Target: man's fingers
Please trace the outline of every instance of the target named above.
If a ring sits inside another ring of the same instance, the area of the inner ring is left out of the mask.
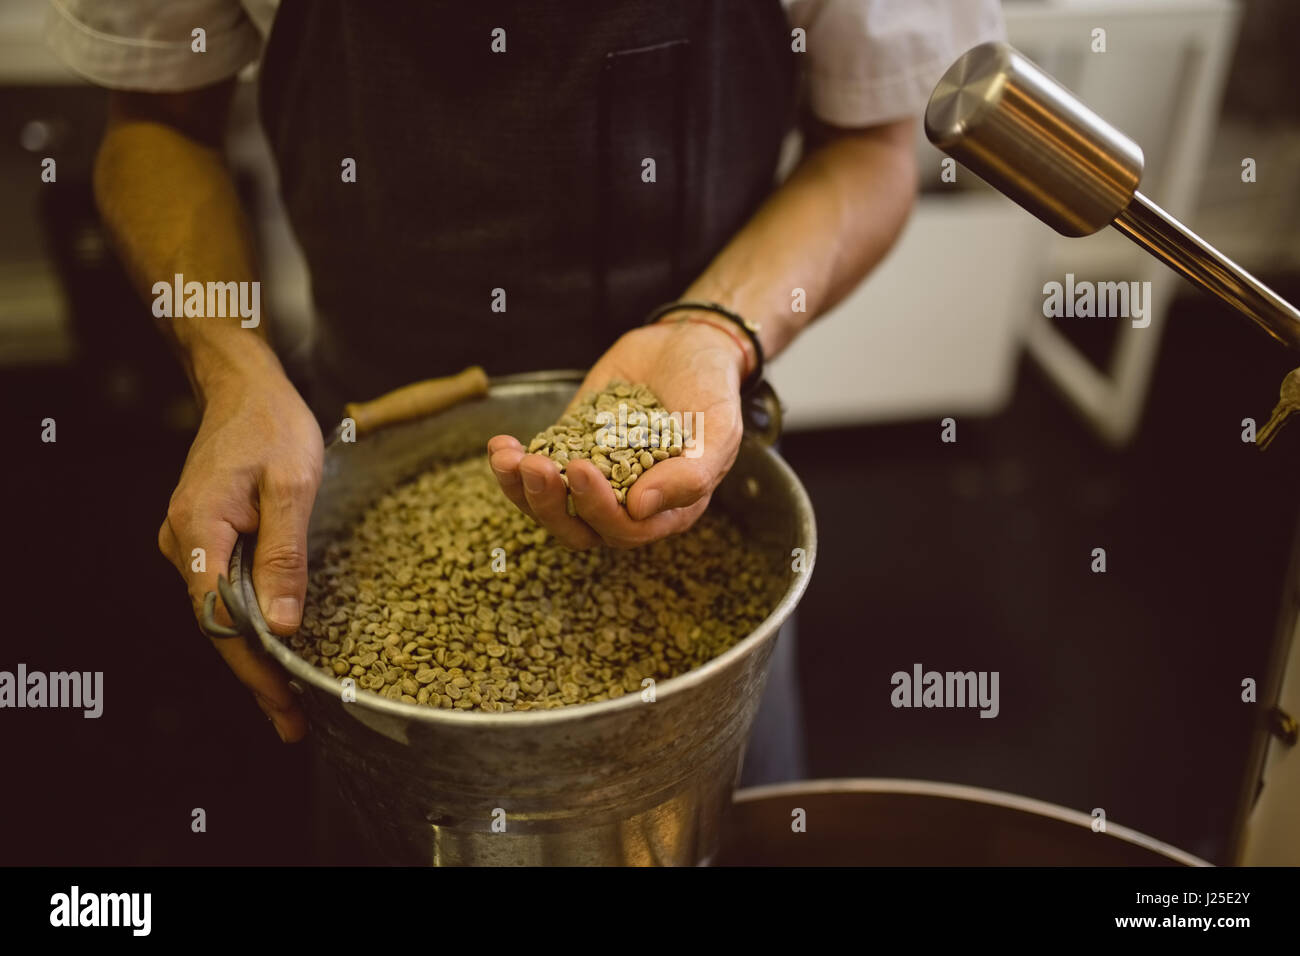
[[[704,458],[688,459],[677,457],[657,463],[640,477],[629,490],[627,503],[629,514],[638,520],[646,520],[659,513],[676,509],[691,507],[712,493],[716,473]]]
[[[160,551],[164,556],[171,563],[185,576],[180,564],[179,551],[179,543],[168,518],[164,518],[159,530],[157,542]]]
[[[511,502],[524,513],[536,520],[527,500],[521,476],[519,472],[519,464],[526,455],[521,445],[510,437],[512,445],[498,440],[510,436],[498,436],[489,442],[489,464],[503,491]]]
[[[519,469],[527,502],[536,520],[549,530],[563,545],[575,549],[592,548],[600,543],[600,537],[580,519],[569,515],[566,509],[567,491],[555,463],[539,455],[526,455],[520,462]]]
[[[238,532],[227,522],[216,521],[199,525],[200,530],[177,530],[169,517],[160,527],[158,541],[160,550],[177,568],[185,580],[196,619],[201,619],[206,593],[217,590],[217,577],[226,571]],[[244,637],[210,638],[213,645],[240,681],[252,692],[257,703],[272,723],[282,740],[295,741],[306,735],[307,723],[283,671],[269,658],[250,647]],[[213,617],[216,623],[229,627],[233,623],[218,594],[214,607]]]
[[[253,561],[253,582],[262,614],[272,632],[281,637],[295,632],[300,624],[307,583],[307,529],[319,479],[311,472],[280,474],[268,474],[260,486],[258,539]]]
[[[239,680],[252,691],[257,704],[271,721],[282,740],[292,743],[303,738],[307,731],[307,722],[285,673],[274,660],[250,646],[243,637],[222,639],[212,638],[212,643]]]
[[[488,450],[490,454],[500,451],[512,451],[514,450],[523,451],[523,445],[513,436],[503,434],[495,436],[488,441]]]
[[[218,577],[228,571],[230,557],[238,536],[238,531],[228,522],[216,519],[198,519],[179,521],[169,515],[160,530],[159,544],[164,553],[178,570],[185,582],[196,619],[201,621],[203,606],[207,592],[217,592]],[[226,612],[218,594],[214,609],[214,618],[217,623],[230,626],[233,622]]]
[[[636,547],[683,531],[693,523],[707,504],[707,495],[690,507],[660,512],[646,520],[634,521],[617,502],[607,482],[596,468],[587,461],[575,461],[570,464],[568,471],[576,509],[585,522],[610,546],[620,548]],[[639,481],[631,487],[634,491]]]
[[[259,707],[266,715],[283,741],[292,742],[301,739],[307,732],[307,722],[289,685],[287,676],[277,663],[252,644],[257,638],[232,637],[210,639],[215,648],[236,676],[252,693]],[[274,589],[282,583],[281,570],[276,561],[271,561],[272,573],[268,576],[266,542],[273,544],[284,534],[284,517],[276,505],[269,505],[264,498],[257,549],[254,559],[254,583],[264,615],[274,633],[291,633],[293,628],[282,632],[269,615],[267,595],[276,593]],[[226,573],[238,532],[232,525],[224,524],[224,532],[210,532],[207,536],[221,542],[218,549],[208,553],[209,562],[206,574],[193,573],[187,575],[196,612],[200,615],[206,592],[217,590],[217,575]],[[214,614],[217,622],[228,626],[232,623],[218,593]],[[303,578],[297,602],[300,609],[305,592],[305,523],[302,528]]]
[[[520,510],[534,518],[569,548],[589,548],[601,543],[620,548],[632,548],[688,529],[706,507],[715,483],[711,464],[703,457],[696,459],[674,458],[656,464],[628,489],[626,509],[619,505],[608,482],[589,460],[573,459],[566,470],[578,519],[566,511],[566,490],[555,464],[543,456],[526,454],[522,445],[510,435],[499,435],[488,441],[489,463],[504,493]]]
[[[591,462],[583,459],[570,461],[567,472],[576,509],[582,517],[607,543],[611,543],[610,532],[620,536],[631,522],[619,504],[609,483]]]

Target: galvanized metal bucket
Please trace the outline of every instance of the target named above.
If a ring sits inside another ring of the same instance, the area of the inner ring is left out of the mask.
[[[366,835],[385,858],[404,864],[697,864],[709,862],[716,850],[779,627],[789,617],[808,584],[817,549],[812,505],[794,473],[759,437],[745,437],[735,465],[712,500],[743,526],[753,549],[803,550],[802,571],[792,571],[780,602],[755,632],[703,667],[656,685],[653,703],[637,695],[553,710],[495,714],[416,707],[363,691],[346,701],[337,680],[308,664],[269,632],[260,614],[249,571],[255,540],[243,537],[235,548],[222,597],[241,631],[256,635],[268,653],[288,670],[300,694],[315,739]],[[307,541],[309,562],[317,561],[326,543],[352,524],[375,497],[439,462],[480,454],[495,433],[529,436],[558,419],[582,380],[578,373],[558,371],[495,379],[481,398],[344,443],[337,434],[326,446],[323,478]]]

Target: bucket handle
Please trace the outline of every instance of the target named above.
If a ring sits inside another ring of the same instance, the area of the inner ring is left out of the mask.
[[[766,448],[772,446],[781,435],[783,422],[783,409],[779,399],[769,382],[765,379],[760,379],[747,395],[742,395],[742,420],[746,436],[753,438]]]
[[[215,607],[216,591],[208,591],[205,596],[199,624],[201,630],[211,638],[226,639],[243,636],[250,640],[256,640],[256,631],[241,598],[236,593],[226,576],[223,574],[218,576],[218,589],[225,607],[235,625],[233,628],[221,624],[215,620]]]
[[[251,595],[247,580],[247,575],[243,568],[245,555],[251,555],[256,546],[257,534],[240,535],[231,554],[228,574],[218,574],[217,591],[208,591],[205,595],[199,621],[200,630],[210,638],[227,639],[243,636],[255,648],[260,648],[261,640],[255,619],[261,621],[260,611],[254,606],[251,613],[245,595]],[[215,616],[215,603],[218,592],[234,627],[219,624]]]
[[[353,402],[345,405],[344,416],[353,420],[357,438],[382,428],[436,414],[467,400],[484,396],[489,392],[489,378],[481,366],[472,366],[455,375],[430,379],[401,387],[366,402]]]

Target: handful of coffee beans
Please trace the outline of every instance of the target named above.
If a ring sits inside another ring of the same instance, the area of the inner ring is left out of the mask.
[[[570,551],[504,498],[484,457],[434,468],[376,500],[350,532],[328,546],[321,561],[311,570],[302,627],[288,644],[307,661],[341,680],[354,679],[357,689],[414,705],[495,712],[554,708],[637,693],[707,662],[759,627],[783,593],[784,563],[778,553],[749,549],[739,527],[716,509],[706,512],[688,532],[633,550]]]
[[[567,466],[574,459],[589,459],[609,482],[620,505],[626,506],[626,494],[635,481],[658,462],[681,455],[684,448],[681,417],[670,415],[649,387],[616,381],[610,383],[600,392],[588,394],[555,424],[536,435],[529,444],[527,451],[547,456],[559,466],[566,488],[568,484]],[[574,514],[572,498],[569,498],[569,513]]]

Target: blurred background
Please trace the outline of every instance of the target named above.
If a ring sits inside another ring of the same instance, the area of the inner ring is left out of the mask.
[[[1261,710],[1240,700],[1244,677],[1266,685],[1270,651],[1295,622],[1293,552],[1300,434],[1283,433],[1266,455],[1241,439],[1243,417],[1263,423],[1295,358],[1217,302],[1191,289],[1116,233],[1067,241],[959,169],[956,183],[941,181],[940,154],[918,139],[922,194],[904,237],[874,276],[776,363],[771,378],[789,410],[783,452],[809,489],[820,522],[821,556],[799,618],[812,777],[912,777],[976,785],[1035,797],[1122,823],[1215,862],[1228,862],[1235,821],[1254,793]],[[0,389],[10,433],[0,479],[9,524],[1,666],[106,671],[106,717],[10,710],[0,716],[0,737],[20,785],[5,787],[0,863],[308,863],[331,857],[311,838],[308,751],[284,747],[196,630],[179,580],[156,550],[155,536],[198,418],[184,377],[121,273],[97,221],[88,176],[104,117],[105,94],[69,73],[43,49],[44,2],[9,0],[0,9]],[[1143,192],[1293,302],[1300,299],[1300,113],[1291,71],[1300,6],[1289,0],[1006,1],[1008,38],[1145,149]],[[292,362],[312,335],[308,277],[281,212],[249,82],[240,93],[229,146],[263,251],[264,305],[281,352]],[[917,662],[938,670],[999,670],[1002,713],[992,721],[968,711],[891,709],[888,676]],[[1152,324],[1042,317],[1043,283],[1066,275],[1153,283]],[[191,808],[206,808],[210,832],[188,834]],[[44,417],[57,419],[57,444],[37,440]],[[58,185],[41,183],[40,163],[57,158]],[[957,443],[939,442],[943,417],[957,420]],[[1089,569],[1096,547],[1107,550],[1106,574]],[[1106,53],[1089,50],[1095,28],[1106,30]],[[1255,160],[1255,182],[1242,181],[1244,159]]]

